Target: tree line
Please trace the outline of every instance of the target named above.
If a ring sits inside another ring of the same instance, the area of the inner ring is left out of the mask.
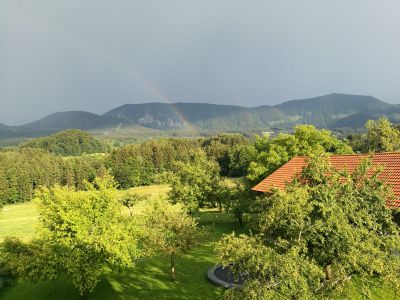
[[[68,158],[59,157],[40,149],[23,148],[12,151],[8,151],[0,152],[0,195],[1,203],[15,203],[28,201],[32,199],[36,188],[43,186],[51,187],[56,184],[73,187],[79,189],[83,189],[86,181],[92,182],[96,176],[101,175],[105,170],[104,164],[101,157],[97,157],[86,155],[78,157]]]
[[[205,160],[217,163],[219,176],[240,177],[245,177],[249,184],[254,184],[270,174],[293,157],[299,155],[307,155],[320,150],[337,154],[354,153],[366,153],[372,151],[395,151],[400,149],[400,131],[396,128],[386,119],[382,119],[375,121],[369,121],[366,125],[366,133],[359,135],[350,135],[346,140],[340,140],[327,130],[318,130],[312,125],[300,125],[295,127],[292,134],[280,134],[275,137],[266,136],[249,139],[239,134],[224,134],[208,138],[173,138],[147,141],[137,144],[133,144],[113,149],[110,153],[95,155],[83,155],[71,157],[63,157],[45,149],[32,149],[27,144],[22,147],[11,150],[0,151],[0,199],[2,203],[14,203],[32,200],[34,190],[40,186],[52,186],[56,183],[82,189],[85,181],[93,182],[94,178],[108,170],[115,179],[119,188],[127,188],[169,181],[162,174],[173,171],[180,167],[178,163],[187,163],[192,160],[194,151],[205,152]],[[68,131],[60,137],[72,135],[67,141],[76,141],[75,137],[82,135],[73,131]],[[70,149],[72,145],[60,143],[64,139],[59,139],[57,145],[64,149]]]

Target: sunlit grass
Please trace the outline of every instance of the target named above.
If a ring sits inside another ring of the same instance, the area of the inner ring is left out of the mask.
[[[35,225],[38,219],[38,214],[36,210],[33,202],[21,203],[23,204],[8,205],[4,206],[0,213],[0,240],[7,236],[14,236],[20,238],[24,240],[28,240],[34,237],[35,233]]]
[[[35,226],[38,220],[38,212],[36,211],[34,201],[24,203],[4,206],[2,210],[0,210],[0,240],[3,240],[7,236],[12,236],[20,238],[24,240],[31,240],[35,235],[36,231]],[[131,189],[118,191],[118,195],[122,197],[125,193],[134,192],[143,195],[147,195],[151,197],[156,197],[166,195],[170,188],[168,185],[151,185],[153,186],[148,186],[132,188]]]

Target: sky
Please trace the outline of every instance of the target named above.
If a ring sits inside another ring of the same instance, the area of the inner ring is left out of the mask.
[[[0,123],[11,125],[23,124],[57,111],[80,110],[102,113],[125,103],[164,102],[203,102],[246,106],[273,105],[287,100],[313,97],[334,92],[371,95],[390,103],[400,103],[400,0],[392,0],[198,0],[0,0]]]

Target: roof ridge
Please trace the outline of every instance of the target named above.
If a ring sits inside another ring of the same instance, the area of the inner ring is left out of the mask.
[[[370,156],[374,156],[393,155],[400,155],[400,151],[393,151],[389,152],[379,152],[361,153],[343,154],[326,153],[330,156],[328,157],[333,157],[333,156],[337,157],[346,156],[357,156],[361,157]],[[311,156],[309,155],[300,155],[292,158],[308,158]]]

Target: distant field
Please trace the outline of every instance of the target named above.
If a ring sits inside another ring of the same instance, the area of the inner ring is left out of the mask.
[[[34,202],[28,202],[26,203],[11,205],[6,205],[0,212],[0,240],[7,236],[13,236],[18,237],[24,240],[28,240],[34,237],[35,233],[35,225],[38,219],[38,213],[36,212]],[[134,188],[124,191],[120,191],[117,193],[121,196],[128,192],[133,192],[154,197],[165,195],[170,189],[168,185],[153,185],[151,186],[147,186]]]
[[[35,234],[35,225],[37,221],[38,217],[35,207],[33,202],[27,202],[27,203],[12,205],[6,205],[0,212],[0,241],[6,236],[15,236],[20,238],[24,240],[28,240],[32,238]]]
[[[119,191],[119,193],[123,195],[125,193],[130,192],[134,192],[143,195],[147,195],[152,197],[163,196],[167,194],[170,189],[169,185],[164,184],[162,185],[155,185],[139,187],[133,188],[126,190]]]

